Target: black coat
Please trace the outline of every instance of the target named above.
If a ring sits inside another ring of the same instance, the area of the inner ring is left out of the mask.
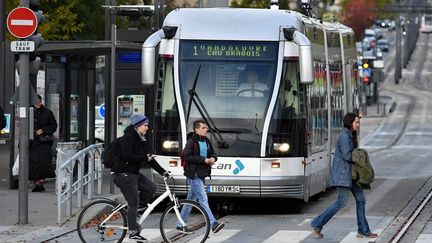
[[[29,166],[29,180],[34,180],[55,177],[54,169],[51,160],[52,154],[51,149],[53,142],[53,134],[57,128],[57,123],[53,114],[53,112],[43,106],[39,109],[35,107],[34,112],[34,135],[35,139],[30,141],[29,156],[30,161]],[[43,131],[42,135],[36,136],[36,131],[41,128]]]
[[[1,131],[4,127],[5,129],[6,124],[6,120],[3,109],[2,108],[1,106],[0,108],[0,129]]]
[[[211,176],[211,166],[205,163],[205,159],[213,157],[216,161],[217,158],[210,140],[206,137],[201,137],[195,133],[191,135],[186,144],[184,150],[184,157],[187,163],[186,167],[184,169],[184,175],[189,178],[195,178],[196,176],[200,178],[204,178],[210,176]],[[200,156],[200,151],[198,143],[200,141],[205,141],[207,145],[207,156],[205,157]]]
[[[111,171],[118,173],[129,173],[138,174],[142,164],[147,164],[155,170],[160,174],[163,174],[165,171],[158,163],[155,159],[149,161],[147,156],[148,152],[147,146],[147,142],[142,140],[140,136],[136,130],[132,126],[128,126],[124,131],[124,136],[120,140],[120,151],[121,149],[120,163],[113,165]]]

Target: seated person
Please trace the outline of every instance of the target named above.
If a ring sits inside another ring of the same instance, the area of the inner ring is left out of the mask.
[[[237,96],[248,97],[264,97],[264,91],[270,90],[266,84],[258,82],[258,75],[255,70],[251,69],[248,69],[246,73],[247,82],[241,84],[238,89],[236,93]]]

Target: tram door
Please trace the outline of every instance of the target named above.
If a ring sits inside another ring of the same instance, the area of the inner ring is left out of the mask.
[[[123,132],[125,128],[129,125],[129,120],[133,113],[140,113],[145,114],[145,96],[143,95],[122,95],[117,97],[117,137],[123,136]]]

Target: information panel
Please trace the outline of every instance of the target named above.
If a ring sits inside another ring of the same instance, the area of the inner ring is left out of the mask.
[[[277,56],[277,48],[278,50],[277,42],[255,42],[233,41],[190,41],[186,40],[181,42],[181,49],[180,57],[183,59],[219,59],[264,60],[274,60]]]
[[[11,118],[11,114],[5,114],[6,122],[6,127],[1,130],[0,131],[0,139],[10,139],[10,134]]]

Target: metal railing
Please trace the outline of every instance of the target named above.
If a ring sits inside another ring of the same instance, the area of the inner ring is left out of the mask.
[[[58,219],[58,224],[61,224],[62,214],[62,208],[63,204],[66,204],[66,216],[71,217],[73,208],[73,194],[76,194],[77,198],[77,208],[81,208],[83,205],[84,188],[87,190],[87,197],[89,200],[93,199],[95,190],[95,182],[97,182],[97,193],[102,195],[102,164],[101,159],[103,148],[103,143],[91,145],[81,150],[65,161],[57,164],[57,170],[56,168],[57,176],[56,189],[57,197]],[[77,176],[74,178],[74,169],[77,164]],[[58,153],[64,153],[61,148],[57,148]]]

